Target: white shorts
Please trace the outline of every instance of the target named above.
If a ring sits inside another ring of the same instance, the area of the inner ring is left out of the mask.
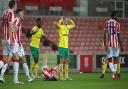
[[[3,53],[3,55],[4,55],[8,56],[10,53],[10,40],[2,40]]]
[[[109,47],[108,50],[107,57],[109,58],[114,57],[118,57],[120,52],[120,49],[118,48],[113,47]]]
[[[10,47],[10,55],[17,53],[18,53],[18,43],[16,42],[15,41],[12,47]]]
[[[18,48],[18,55],[21,57],[25,56],[25,53],[23,48],[21,44],[21,47]]]

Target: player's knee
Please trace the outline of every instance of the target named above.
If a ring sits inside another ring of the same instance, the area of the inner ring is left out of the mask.
[[[26,63],[26,59],[24,58],[22,58],[22,64],[25,63]]]
[[[114,64],[117,64],[118,62],[118,58],[116,57],[114,57]]]
[[[108,62],[111,63],[112,62],[112,58],[108,58]]]
[[[7,57],[3,57],[2,62],[3,60],[4,64],[7,64],[8,62]]]
[[[65,63],[63,59],[60,59],[60,64],[64,64]]]
[[[12,57],[12,61],[14,62],[18,62],[19,60],[19,56],[16,55]]]
[[[65,64],[69,64],[69,60],[65,60]]]
[[[34,60],[34,63],[38,63],[38,60]]]

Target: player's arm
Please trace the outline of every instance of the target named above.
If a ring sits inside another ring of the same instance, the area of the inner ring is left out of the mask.
[[[103,43],[104,41],[104,46],[107,52],[108,47],[107,46],[108,33],[107,30],[107,20],[104,24],[104,39]]]
[[[43,41],[43,45],[45,46],[49,46],[53,49],[51,50],[57,51],[58,49],[58,45],[53,42],[46,37],[47,36],[42,35],[42,39],[41,40]]]
[[[1,20],[0,22],[0,33],[2,29],[1,28],[2,28],[1,25]]]
[[[120,33],[117,33],[118,40],[121,48],[121,51],[123,51],[122,41],[121,40]]]
[[[69,28],[72,29],[75,27],[75,23],[72,19],[68,18],[68,19],[70,23]]]
[[[14,32],[14,27],[13,18],[13,14],[10,12],[8,15],[8,22],[9,32],[9,36],[11,39],[12,36],[12,32]],[[10,39],[10,43],[12,40]],[[8,37],[8,39],[9,39],[9,38]]]
[[[104,46],[106,49],[107,51],[107,44],[106,46],[107,42],[107,35],[108,35],[105,29],[104,34]]]
[[[37,31],[38,33],[38,30],[34,31],[36,30],[33,28],[30,33],[30,36],[34,35]]]
[[[63,22],[63,17],[61,17],[61,19],[55,24],[59,27],[61,27],[61,26]]]
[[[121,42],[120,31],[120,24],[118,24],[117,27],[117,35],[119,44],[121,48],[121,51],[123,51],[122,40]]]

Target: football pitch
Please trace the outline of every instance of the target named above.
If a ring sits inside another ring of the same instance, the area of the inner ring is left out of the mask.
[[[21,85],[17,85],[13,84],[12,79],[13,79],[13,75],[12,74],[8,75],[5,75],[6,83],[0,83],[0,89],[127,89],[128,83],[128,73],[122,73],[121,75],[121,79],[119,80],[112,80],[111,78],[111,74],[109,73],[106,74],[104,79],[99,79],[99,74],[97,73],[81,73],[83,74],[75,73],[71,73],[70,76],[74,79],[71,81],[44,81],[41,79],[34,80],[33,82],[29,83],[26,82],[24,74],[20,74],[19,76],[19,80],[21,80],[25,82],[25,84]]]

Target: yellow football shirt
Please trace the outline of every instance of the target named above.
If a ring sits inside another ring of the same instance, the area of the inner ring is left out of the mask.
[[[32,35],[30,46],[35,47],[35,48],[39,48],[39,45],[40,45],[40,40],[41,40],[42,35],[44,35],[43,29],[42,28],[39,28],[36,26],[33,29],[34,32],[36,32],[35,34]],[[37,31],[37,32],[36,31]]]
[[[75,23],[73,21],[73,24],[67,25],[60,24],[62,23],[62,19],[60,20],[59,20],[58,24],[57,22],[59,34],[59,47],[68,48],[68,42],[69,30],[75,27]]]

